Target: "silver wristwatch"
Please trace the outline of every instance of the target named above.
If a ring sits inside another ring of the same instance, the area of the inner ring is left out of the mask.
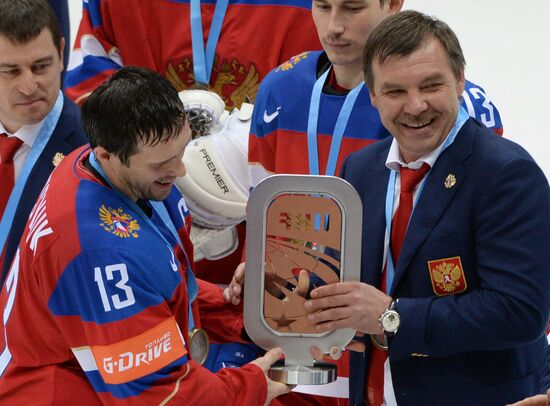
[[[386,336],[392,336],[397,332],[400,325],[400,316],[396,309],[397,300],[392,300],[388,308],[383,312],[379,318],[380,325],[383,329]]]

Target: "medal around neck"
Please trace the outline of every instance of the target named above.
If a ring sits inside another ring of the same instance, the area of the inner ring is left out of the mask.
[[[206,88],[193,88],[179,92],[179,97],[183,104],[192,133],[192,139],[210,134],[219,122],[225,108],[225,104],[221,97],[216,93],[211,91]]]
[[[307,320],[304,304],[313,289],[331,283],[360,280],[360,267],[362,207],[358,194],[350,184],[340,178],[328,176],[292,175],[275,175],[265,179],[252,190],[247,207],[247,234],[244,306],[244,322],[247,333],[256,344],[265,349],[281,347],[285,354],[284,365],[274,365],[268,373],[271,379],[288,384],[299,385],[326,384],[336,380],[336,365],[329,363],[316,363],[310,353],[311,347],[316,346],[326,355],[335,347],[342,349],[354,338],[354,329],[341,329],[318,334]]]

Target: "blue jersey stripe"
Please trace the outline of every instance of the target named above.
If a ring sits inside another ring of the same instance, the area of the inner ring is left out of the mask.
[[[102,0],[89,0],[83,2],[83,9],[88,11],[92,25],[94,28],[102,26],[101,8],[100,7]]]
[[[114,69],[117,70],[122,67],[109,58],[93,56],[85,56],[83,64],[72,70],[67,72],[65,76],[65,87],[72,87],[80,84],[84,81],[94,77],[103,72]]]
[[[96,392],[107,392],[116,398],[123,399],[136,396],[153,386],[155,382],[166,377],[180,366],[185,364],[189,361],[186,355],[154,373],[125,384],[106,384],[98,371],[88,371],[85,373],[87,378]]]

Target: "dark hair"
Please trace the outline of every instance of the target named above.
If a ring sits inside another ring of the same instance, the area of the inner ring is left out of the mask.
[[[164,140],[178,137],[185,124],[185,112],[177,91],[169,81],[157,73],[147,69],[138,67],[125,67],[114,73],[111,77],[92,92],[82,107],[82,120],[85,131],[92,147],[100,146],[116,156],[126,165],[130,156],[137,152],[137,143],[142,142],[146,145],[155,145]]]
[[[62,34],[56,17],[49,3],[45,0],[0,0],[0,34],[4,36],[15,44],[25,44],[39,36],[45,27],[50,31],[53,42],[59,54],[61,55],[61,48]]]
[[[374,80],[372,68],[373,62],[383,63],[388,57],[397,55],[402,56],[408,56],[425,44],[429,39],[434,38],[438,39],[446,51],[451,68],[456,78],[462,78],[465,67],[465,59],[458,39],[455,34],[447,24],[438,19],[416,11],[408,10],[396,14],[387,18],[380,23],[370,35],[365,46],[363,61],[363,69],[366,83],[368,88],[373,91]]]

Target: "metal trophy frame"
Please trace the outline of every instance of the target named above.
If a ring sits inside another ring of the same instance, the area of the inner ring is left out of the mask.
[[[244,305],[244,322],[247,333],[256,344],[265,349],[281,347],[286,355],[284,365],[275,364],[268,373],[271,379],[288,384],[299,385],[326,384],[336,380],[336,366],[331,363],[319,363],[314,361],[309,350],[314,345],[327,355],[333,347],[344,348],[353,338],[356,332],[352,329],[339,329],[320,334],[303,326],[308,325],[306,316],[298,315],[291,320],[286,318],[285,309],[305,312],[302,307],[309,294],[303,292],[302,272],[307,272],[307,285],[311,289],[313,279],[323,282],[360,281],[360,262],[362,219],[362,205],[356,190],[346,181],[338,177],[303,175],[274,175],[265,179],[253,189],[247,204],[247,236]],[[338,240],[339,255],[331,252],[330,245],[324,246],[316,241],[292,237],[286,238],[268,233],[273,229],[277,231],[281,229],[268,214],[270,208],[289,207],[293,211],[292,201],[306,203],[321,203],[308,206],[296,204],[296,207],[308,207],[306,236],[311,237],[320,231],[319,235],[339,230],[339,234],[330,236],[332,242]],[[266,245],[270,250],[274,243],[286,250],[289,262],[294,251],[300,252],[296,258],[309,258],[325,276],[328,263],[333,270],[333,277],[322,279],[312,272],[299,270],[299,277],[285,279],[270,271],[273,267],[270,257],[266,255]],[[278,320],[285,320],[284,327],[273,327],[272,319],[265,314],[274,307],[273,282],[281,293],[282,315]],[[316,207],[329,207],[332,214],[325,214],[325,228],[319,230],[318,220],[313,227],[314,217],[319,218]],[[304,330],[293,331],[289,326],[294,322]],[[298,289],[302,289],[303,298],[296,298]],[[281,205],[276,205],[280,198]]]

